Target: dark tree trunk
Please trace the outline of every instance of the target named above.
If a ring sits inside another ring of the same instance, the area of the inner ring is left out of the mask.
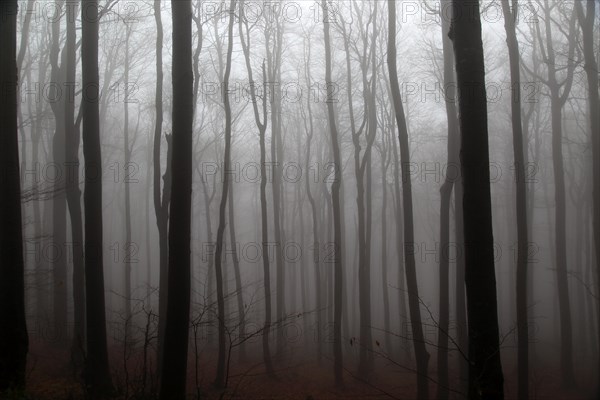
[[[224,237],[224,233],[226,222],[226,213],[230,174],[224,172],[224,176],[219,211],[219,223],[217,231],[215,258],[215,269],[217,288],[218,318],[219,336],[219,348],[217,370],[215,381],[216,387],[224,387],[226,384],[225,370],[226,366],[226,339],[224,286],[223,277],[222,258]],[[236,4],[236,0],[230,0],[230,16],[228,28],[228,43],[226,64],[223,82],[224,105],[225,113],[225,145],[224,164],[223,168],[225,172],[230,171],[231,161],[231,142],[232,120],[231,106],[229,96],[229,80],[231,72],[231,68],[233,44],[233,35],[234,13]]]
[[[387,58],[389,71],[390,85],[397,124],[403,185],[402,196],[404,219],[404,254],[410,317],[417,368],[417,395],[419,399],[429,399],[428,376],[428,367],[429,355],[425,346],[420,309],[420,300],[419,296],[414,252],[411,248],[414,244],[413,205],[409,166],[409,145],[407,127],[401,97],[397,73],[396,52],[396,12],[394,0],[388,0],[388,51]]]
[[[153,198],[159,236],[159,314],[158,333],[158,355],[157,366],[159,378],[161,374],[162,362],[164,351],[164,340],[168,292],[168,212],[171,195],[171,159],[172,149],[170,136],[167,134],[167,159],[165,173],[163,177],[164,184],[161,198],[161,143],[163,116],[163,60],[162,56],[163,42],[163,29],[160,5],[160,0],[154,0],[154,13],[157,30],[156,53],[156,86],[155,101],[156,117],[154,137],[153,160]]]
[[[18,74],[16,58],[17,26],[17,0],[4,2],[0,8],[0,81],[4,89],[0,98],[0,121],[2,121],[2,132],[0,136],[0,169],[2,173],[2,187],[6,191],[0,198],[0,394],[8,390],[20,390],[25,388],[26,368],[26,358],[28,351],[28,336],[25,317],[24,280],[24,267],[21,216],[21,198],[18,147],[17,108],[17,78]]]
[[[236,289],[236,293],[239,323],[238,330],[239,338],[243,341],[246,335],[245,328],[246,319],[244,306],[243,289],[239,257],[237,250],[237,244],[235,224],[234,203],[233,183],[230,181],[229,195],[230,199],[228,207],[228,227],[230,236],[230,240],[232,248],[232,254]],[[246,360],[246,350],[245,341],[240,343],[240,360]]]
[[[329,127],[334,163],[334,177],[331,188],[331,192],[333,213],[334,235],[334,327],[333,340],[334,368],[335,382],[337,386],[343,386],[343,360],[341,334],[342,302],[342,281],[343,277],[342,262],[342,240],[340,206],[340,189],[342,178],[342,164],[337,129],[335,121],[334,105],[332,97],[332,91],[328,90],[327,106]],[[325,61],[326,59],[326,84],[328,88],[333,84],[332,77],[332,55],[330,37],[330,26],[328,21],[324,21]],[[328,16],[329,10],[327,0],[322,0],[322,6],[324,14]]]
[[[311,207],[312,229],[312,249],[315,279],[316,324],[317,358],[320,365],[322,358],[322,340],[320,327],[322,326],[322,302],[321,279],[319,247],[318,222],[318,209],[313,195],[311,189],[311,179],[308,175],[305,182],[307,197]],[[305,164],[304,165],[305,171],[309,171],[310,165],[312,140],[314,135],[314,128],[312,116],[311,98],[308,95],[306,103],[308,113],[307,118],[304,118],[305,130],[307,135]],[[306,68],[307,88],[309,92],[311,89],[311,81],[312,81],[309,64],[311,56],[310,40],[307,45],[307,53],[305,63]]]
[[[124,280],[125,290],[124,296],[125,304],[125,343],[126,347],[130,338],[132,321],[131,320],[131,256],[130,252],[132,228],[131,227],[131,208],[130,179],[127,175],[124,180],[125,192],[125,242],[124,247],[126,251],[124,256],[125,272]],[[125,93],[125,100],[123,103],[124,121],[123,134],[124,139],[123,143],[124,147],[124,167],[127,171],[131,162],[131,150],[129,142],[129,100],[129,95],[128,90],[129,86],[130,50],[129,42],[131,34],[131,27],[126,24],[125,55],[124,75]]]
[[[82,6],[82,76],[84,91],[82,95],[83,121],[83,150],[85,162],[85,182],[84,197],[85,219],[85,265],[87,336],[87,352],[85,370],[86,382],[90,396],[100,398],[107,396],[112,390],[108,359],[106,326],[104,284],[103,255],[102,186],[102,167],[100,133],[99,107],[98,41],[99,25],[97,0],[84,0]]]
[[[479,3],[467,0],[453,0],[453,18],[449,35],[453,41],[456,63],[457,82],[459,99],[459,120],[461,135],[461,166],[463,189],[465,260],[465,277],[467,296],[467,309],[469,325],[469,351],[470,365],[469,398],[474,399],[503,399],[503,377],[499,349],[499,339],[492,225],[488,144],[487,105],[485,86],[485,73],[482,42]]]
[[[173,52],[172,82],[173,86],[173,104],[172,119],[173,123],[172,146],[172,195],[170,204],[169,227],[169,253],[167,313],[159,318],[166,318],[160,388],[160,400],[182,400],[186,398],[187,357],[190,301],[191,213],[192,172],[193,83],[192,58],[192,13],[190,0],[172,0]]]
[[[598,67],[594,52],[594,21],[596,17],[595,10],[596,0],[588,0],[585,14],[584,16],[582,4],[576,0],[575,7],[583,34],[583,38],[584,68],[586,72],[588,83],[588,99],[593,166],[592,181],[592,202],[593,206],[592,225],[594,243],[596,267],[596,280],[600,275],[600,158],[600,122],[598,118],[598,111],[600,108],[600,103],[598,89],[599,85],[598,80]],[[598,319],[600,322],[600,304],[597,305]],[[597,293],[600,293],[600,280],[598,283]],[[600,375],[600,357],[597,366]],[[600,397],[600,386],[597,389],[597,396]],[[600,336],[600,328],[596,333]]]
[[[66,237],[66,213],[67,209],[65,191],[65,130],[66,126],[65,115],[65,104],[62,100],[50,103],[55,121],[55,129],[52,141],[52,163],[57,172],[57,176],[53,183],[52,220],[52,241],[50,245],[52,249],[50,261],[53,279],[53,298],[54,335],[59,346],[66,345],[67,308],[67,264],[65,255]],[[50,62],[52,67],[51,78],[61,88],[66,83],[64,58],[59,65],[60,51],[60,31],[61,17],[52,22],[52,47],[50,53]],[[56,7],[60,10],[64,9],[65,0],[56,0]],[[54,88],[52,95],[60,97],[58,89]],[[62,52],[62,56],[66,57],[66,52]]]
[[[514,162],[515,166],[516,186],[517,234],[517,262],[516,295],[517,330],[518,342],[517,346],[518,368],[518,397],[522,400],[528,399],[529,393],[529,384],[528,380],[529,362],[528,312],[527,301],[527,263],[528,239],[525,164],[523,138],[521,111],[519,48],[516,32],[516,21],[518,13],[518,0],[512,0],[512,11],[509,5],[509,0],[502,0],[502,4],[509,57],[512,93],[511,104]]]
[[[72,279],[73,287],[74,313],[73,339],[71,346],[71,361],[75,371],[79,371],[82,367],[82,363],[84,359],[85,341],[85,271],[83,247],[83,223],[81,205],[81,191],[79,185],[79,160],[80,132],[75,120],[75,89],[73,85],[66,86],[68,92],[65,98],[65,152],[66,180],[66,195],[71,225],[73,269],[73,275]],[[66,82],[75,82],[76,76],[76,37],[75,14],[77,10],[77,1],[67,0],[67,32],[65,48],[66,54]]]

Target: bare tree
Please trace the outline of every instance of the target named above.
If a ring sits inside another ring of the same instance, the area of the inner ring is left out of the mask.
[[[160,383],[160,400],[182,400],[186,398],[187,360],[190,302],[191,204],[192,182],[192,145],[193,101],[192,38],[192,17],[191,0],[172,0],[173,54],[172,82],[173,86],[173,106],[172,117],[173,125],[172,146],[173,150],[172,167],[173,174],[169,221],[169,245],[168,294],[166,315],[161,314],[159,318],[165,318],[164,345]]]
[[[222,388],[225,384],[226,351],[225,312],[225,307],[222,260],[224,231],[226,222],[226,211],[230,176],[226,171],[230,171],[231,157],[232,115],[228,88],[231,71],[233,44],[233,29],[236,0],[231,0],[229,8],[230,17],[228,28],[228,44],[225,69],[223,83],[223,97],[225,113],[225,135],[224,176],[219,211],[219,223],[217,231],[215,258],[215,266],[217,289],[219,340],[219,350],[217,370],[217,374],[215,380],[215,385]]]
[[[409,167],[409,147],[407,126],[401,97],[397,73],[396,50],[396,9],[394,0],[388,0],[388,52],[387,57],[391,92],[397,125],[402,173],[402,200],[404,219],[404,256],[411,325],[417,368],[417,395],[419,399],[428,399],[429,395],[427,375],[429,355],[425,346],[420,309],[420,304],[417,280],[414,252],[409,249],[414,243],[413,208],[412,201],[412,192]]]
[[[269,335],[271,327],[271,306],[270,261],[268,255],[268,218],[266,188],[267,183],[266,158],[266,141],[265,136],[268,122],[267,117],[267,96],[263,93],[262,100],[262,123],[258,105],[256,90],[250,58],[250,27],[244,13],[244,0],[241,0],[239,9],[240,15],[239,35],[245,59],[255,122],[259,132],[260,158],[260,196],[261,218],[261,231],[263,271],[265,302],[265,313],[264,332],[262,336],[262,346],[263,358],[267,372],[271,377],[275,377],[271,356],[269,344]],[[265,67],[265,63],[263,60],[262,69],[263,87],[266,88],[267,80]],[[244,39],[244,29],[245,31],[246,39]]]
[[[84,190],[85,228],[85,267],[87,331],[87,349],[85,371],[86,382],[90,396],[97,399],[106,396],[113,391],[110,375],[107,346],[103,262],[102,183],[102,163],[100,138],[99,99],[98,46],[99,20],[97,0],[84,0],[82,4],[82,73],[83,87],[87,89],[82,95],[83,131],[83,150],[85,162],[85,186]]]
[[[588,99],[590,126],[590,132],[592,147],[593,173],[592,195],[593,211],[592,210],[594,246],[596,257],[596,264],[597,276],[600,276],[600,237],[600,122],[597,114],[600,104],[598,89],[598,66],[594,52],[594,20],[596,16],[595,5],[596,1],[588,0],[586,3],[586,11],[584,15],[582,4],[578,1],[574,2],[575,11],[577,14],[582,33],[584,60],[585,64],[584,68],[586,73],[588,84]],[[597,389],[597,395],[600,396],[600,385]],[[600,374],[600,358],[597,366]],[[600,285],[596,291],[600,294]],[[600,313],[600,306],[597,311]],[[600,336],[600,329],[598,333]]]
[[[340,205],[340,188],[342,181],[342,165],[340,148],[338,140],[338,133],[335,118],[333,91],[327,90],[327,102],[328,120],[332,150],[334,162],[334,178],[331,187],[331,194],[333,213],[334,237],[334,327],[333,339],[334,367],[335,382],[337,386],[343,385],[343,359],[341,335],[343,280],[342,239]],[[329,14],[329,5],[327,0],[322,0],[322,7],[325,18],[323,23],[324,27],[325,57],[326,62],[325,71],[327,88],[331,88],[333,84],[332,79],[332,55],[330,37],[330,22],[332,15]]]
[[[518,0],[512,0],[512,11],[508,0],[502,0],[502,5],[509,57],[512,93],[511,104],[513,139],[513,146],[516,181],[517,236],[517,277],[516,281],[517,291],[516,295],[518,343],[518,398],[522,400],[529,398],[529,347],[527,297],[527,274],[528,242],[527,211],[523,134],[521,112],[519,45],[516,34],[516,27],[518,11]]]
[[[28,337],[25,316],[24,269],[21,212],[21,197],[18,146],[17,109],[17,78],[18,74],[16,57],[17,29],[17,0],[3,3],[0,9],[0,81],[5,89],[0,97],[0,119],[3,125],[0,141],[0,166],[3,176],[3,187],[7,192],[0,197],[0,376],[0,394],[6,391],[23,389],[25,385],[26,371],[26,358],[28,351]]]
[[[461,134],[461,166],[463,189],[465,260],[465,278],[467,297],[467,309],[469,325],[469,357],[470,361],[469,386],[469,397],[473,399],[502,399],[504,395],[502,369],[499,350],[499,336],[492,226],[487,115],[487,101],[485,87],[485,76],[479,3],[466,0],[452,0],[453,16],[449,34],[453,42],[455,56],[458,92],[459,123]]]

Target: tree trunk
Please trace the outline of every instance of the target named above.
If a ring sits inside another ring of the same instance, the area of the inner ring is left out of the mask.
[[[580,2],[575,1],[575,8],[583,34],[584,69],[585,69],[588,82],[588,99],[593,166],[592,181],[592,202],[593,206],[592,215],[593,232],[597,277],[600,277],[600,122],[598,119],[598,109],[600,109],[600,103],[598,89],[599,85],[598,80],[598,67],[594,52],[594,21],[596,17],[594,0],[588,0],[586,10],[585,17],[583,12],[583,8]],[[600,378],[598,380],[597,397],[600,397]],[[600,304],[597,305],[598,319],[600,322]],[[597,280],[597,293],[600,293],[600,281]],[[597,366],[600,375],[600,355]],[[600,328],[596,333],[600,336]]]
[[[516,21],[518,13],[518,0],[513,0],[511,12],[508,0],[502,0],[502,7],[504,16],[510,67],[512,95],[511,104],[514,158],[516,181],[517,236],[517,266],[516,289],[517,335],[518,342],[517,346],[518,366],[518,399],[523,400],[529,398],[529,385],[528,378],[529,364],[527,288],[527,277],[528,237],[525,169],[523,137],[521,110],[519,46],[516,34]]]
[[[342,178],[342,164],[337,129],[335,121],[334,106],[332,95],[332,91],[328,90],[327,104],[328,120],[334,163],[334,178],[331,188],[331,192],[333,213],[334,235],[334,331],[333,341],[334,367],[335,382],[337,386],[343,386],[343,360],[341,336],[342,298],[342,281],[343,277],[342,262],[342,240],[340,206],[340,189]],[[328,88],[333,84],[332,79],[332,55],[330,37],[330,28],[328,20],[324,21],[324,34],[326,69],[326,84]],[[329,11],[327,0],[322,0],[322,6],[325,15],[328,15]]]
[[[459,162],[458,157],[458,118],[455,102],[455,86],[454,55],[451,42],[446,33],[449,28],[450,20],[441,12],[443,49],[443,63],[444,94],[447,123],[448,140],[447,145],[447,164],[445,181],[440,189],[441,200],[440,205],[440,235],[439,294],[438,347],[437,360],[438,374],[437,378],[438,382],[437,400],[446,400],[449,396],[449,381],[448,358],[449,316],[450,312],[449,305],[450,231],[450,210],[451,198],[456,176],[452,176],[450,171],[456,171]],[[449,0],[446,0],[444,4],[449,4]]]
[[[124,279],[125,291],[124,295],[125,305],[125,345],[127,346],[130,336],[132,323],[131,318],[131,255],[129,250],[131,245],[131,219],[130,178],[126,175],[124,180],[125,190],[125,242],[124,247],[126,251],[124,256],[125,270],[124,268],[125,275]],[[125,101],[123,102],[124,120],[124,125],[123,129],[124,135],[124,167],[127,171],[131,161],[131,150],[129,142],[129,94],[128,90],[129,86],[129,64],[130,60],[129,49],[129,42],[131,34],[131,27],[126,24],[125,55],[124,75],[125,93]]]
[[[160,0],[154,0],[154,7],[155,22],[157,27],[156,56],[156,86],[155,101],[156,117],[154,137],[153,160],[153,198],[159,236],[159,313],[158,334],[158,352],[157,367],[159,378],[161,374],[161,369],[163,364],[165,327],[168,295],[168,223],[169,216],[168,212],[171,195],[171,169],[172,149],[170,136],[167,135],[167,164],[163,178],[164,184],[161,199],[161,143],[163,116],[163,60],[162,56],[163,42],[163,28],[161,15]]]
[[[173,52],[172,82],[173,86],[173,102],[172,167],[173,175],[169,218],[168,289],[167,308],[164,337],[164,350],[162,364],[160,388],[160,400],[182,400],[186,398],[187,359],[190,301],[191,207],[192,177],[192,136],[193,114],[192,28],[191,0],[172,0]]]
[[[241,274],[239,256],[237,250],[237,246],[234,209],[234,199],[233,184],[230,180],[229,184],[230,198],[228,205],[228,227],[230,236],[230,240],[232,248],[232,254],[236,289],[236,293],[239,324],[238,329],[239,339],[243,341],[246,335],[245,328],[246,318],[245,313],[243,293],[243,288]],[[240,343],[240,360],[242,361],[246,359],[246,350],[245,341]]]
[[[52,217],[52,241],[50,245],[53,251],[50,258],[53,280],[53,301],[54,335],[59,346],[66,345],[65,331],[67,324],[67,264],[65,255],[66,237],[66,203],[64,174],[65,170],[65,102],[58,101],[50,104],[55,120],[55,129],[52,141],[52,164],[56,171],[56,178],[52,180],[53,186]],[[60,50],[60,18],[52,22],[52,46],[50,54],[50,62],[52,66],[51,78],[61,88],[66,83],[65,70],[65,59],[59,66]],[[61,11],[64,7],[65,0],[56,0],[56,7]],[[53,95],[59,96],[58,89],[54,88]],[[67,52],[62,52],[63,58]]]
[[[397,73],[396,54],[396,12],[394,0],[388,0],[388,52],[387,57],[391,90],[396,120],[397,122],[403,185],[402,196],[404,219],[404,254],[410,317],[417,368],[417,395],[419,399],[429,399],[428,379],[427,375],[429,356],[425,344],[420,311],[420,299],[419,295],[414,252],[411,248],[414,244],[413,207],[412,202],[412,191],[409,167],[410,163],[409,156],[409,145],[407,127],[401,97]]]
[[[466,0],[453,0],[453,20],[449,35],[453,42],[456,61],[456,67],[459,101],[459,120],[461,135],[461,167],[463,187],[465,258],[465,277],[467,296],[467,309],[469,325],[469,351],[470,365],[469,398],[474,399],[502,399],[504,395],[503,390],[503,377],[499,349],[499,337],[493,243],[488,144],[487,109],[485,86],[485,73],[482,42],[479,3]]]
[[[256,92],[250,60],[250,32],[248,21],[244,15],[244,0],[241,0],[239,8],[240,16],[239,35],[245,59],[255,120],[259,133],[260,159],[260,191],[262,258],[263,264],[264,293],[265,297],[265,320],[262,335],[262,345],[263,359],[267,373],[271,378],[275,377],[271,356],[269,344],[269,340],[272,314],[270,264],[268,248],[268,217],[266,187],[268,179],[266,168],[266,143],[265,135],[268,123],[267,116],[267,96],[262,96],[262,122],[260,117]],[[264,59],[263,61],[262,68],[263,88],[267,86],[267,79]],[[245,31],[246,39],[244,39],[244,29]]]
[[[3,125],[3,131],[0,137],[0,159],[3,176],[3,188],[6,192],[0,198],[0,394],[8,390],[21,390],[25,388],[26,368],[26,358],[28,351],[28,338],[25,315],[24,276],[24,267],[22,233],[20,177],[19,168],[17,114],[17,78],[18,74],[16,58],[17,24],[17,0],[5,1],[0,8],[0,79],[5,89],[0,99],[0,119]]]
[[[222,260],[224,231],[226,223],[226,212],[230,174],[226,172],[231,170],[231,139],[232,123],[231,108],[229,96],[229,80],[231,72],[231,64],[233,45],[233,35],[234,13],[236,4],[236,0],[230,0],[230,16],[228,28],[228,44],[226,64],[223,83],[224,104],[225,114],[225,149],[223,169],[225,170],[222,188],[219,211],[219,223],[217,231],[215,258],[215,269],[217,288],[218,318],[219,336],[219,347],[217,371],[215,382],[216,387],[225,387],[226,383],[225,370],[226,345],[225,306]]]
[[[85,224],[85,266],[87,333],[87,351],[85,375],[89,393],[93,398],[102,398],[113,391],[110,375],[107,346],[104,282],[103,255],[102,186],[102,166],[100,132],[99,107],[98,41],[99,25],[97,0],[84,0],[82,6],[82,77],[84,90],[82,102],[83,112],[83,150],[85,162],[85,187],[84,192]]]
[[[72,281],[73,285],[74,315],[73,337],[71,347],[71,361],[75,372],[80,370],[84,359],[85,341],[85,280],[83,244],[83,225],[81,205],[81,191],[79,185],[79,159],[80,133],[75,121],[75,86],[70,84],[66,86],[68,92],[65,98],[65,141],[66,195],[71,225],[73,269]],[[66,61],[66,82],[75,82],[76,76],[76,37],[75,14],[78,8],[77,1],[67,0],[67,14]]]

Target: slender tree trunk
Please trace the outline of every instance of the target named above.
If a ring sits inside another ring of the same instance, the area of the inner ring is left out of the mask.
[[[264,293],[265,297],[265,320],[262,335],[262,350],[266,371],[271,378],[275,377],[270,350],[269,341],[272,313],[270,265],[268,246],[268,217],[266,187],[268,180],[266,166],[266,140],[265,135],[268,123],[267,116],[267,96],[262,96],[262,123],[260,118],[259,108],[250,60],[250,32],[248,21],[244,15],[244,0],[241,0],[239,8],[240,12],[239,24],[240,40],[244,54],[248,77],[255,121],[259,132],[260,160],[260,191],[262,258],[263,264]],[[267,79],[264,59],[263,61],[262,68],[263,88],[267,86]],[[244,29],[245,31],[246,39],[244,39]]]
[[[509,5],[509,0],[502,0],[502,7],[504,16],[510,67],[512,94],[511,104],[514,158],[516,183],[517,235],[517,254],[516,301],[518,350],[518,396],[520,400],[526,400],[529,396],[529,383],[528,379],[529,364],[527,288],[527,264],[528,238],[525,170],[523,135],[521,112],[519,46],[516,34],[516,21],[518,13],[518,0],[512,0],[512,12]]]
[[[343,360],[341,336],[342,300],[342,281],[343,277],[342,256],[342,240],[340,206],[340,189],[342,178],[342,165],[337,128],[335,122],[334,104],[331,91],[328,90],[327,106],[328,116],[328,120],[334,163],[334,179],[331,186],[334,230],[334,333],[333,340],[334,368],[335,382],[337,386],[343,386]],[[328,88],[332,86],[332,55],[330,37],[330,29],[329,22],[325,20],[324,25],[325,57],[326,61],[326,84]],[[329,15],[329,9],[327,0],[322,0],[322,7],[325,15]]]
[[[124,259],[125,267],[124,271],[125,273],[124,281],[125,289],[125,319],[126,323],[125,330],[125,343],[127,344],[130,338],[131,328],[131,255],[129,251],[131,243],[131,207],[129,178],[127,175],[124,180],[125,190],[125,248],[126,250]],[[127,88],[125,92],[125,101],[123,102],[124,120],[124,125],[123,129],[124,135],[124,167],[127,171],[131,161],[131,151],[129,141],[129,95]],[[128,24],[126,27],[125,52],[124,79],[125,88],[129,87],[129,64],[130,60],[129,49],[129,42],[131,34],[131,28]]]
[[[319,365],[322,360],[322,339],[321,335],[322,317],[322,301],[321,280],[319,243],[318,226],[318,209],[313,195],[311,189],[311,179],[307,174],[306,182],[306,193],[311,207],[312,229],[312,250],[315,280],[316,327],[317,355]],[[310,169],[311,147],[314,134],[314,129],[311,104],[312,100],[310,96],[307,96],[307,104],[308,118],[304,118],[307,137],[306,147],[305,170],[307,173]],[[310,40],[307,45],[307,53],[305,61],[307,78],[307,87],[310,92],[312,79],[311,76],[309,63],[311,56]]]
[[[235,225],[234,200],[233,184],[231,180],[229,183],[230,199],[228,203],[228,227],[230,236],[230,240],[232,248],[232,254],[235,279],[238,314],[239,323],[238,330],[239,337],[242,341],[246,336],[245,329],[246,318],[245,313],[242,282],[239,257],[237,250],[237,245]],[[241,342],[240,347],[240,360],[246,360],[246,349],[245,342]]]
[[[164,184],[161,198],[161,143],[163,116],[163,60],[162,56],[163,42],[163,28],[161,15],[160,0],[154,0],[154,7],[155,21],[157,29],[156,52],[156,86],[155,101],[156,117],[154,137],[153,160],[153,198],[159,236],[159,313],[158,334],[158,355],[157,366],[159,378],[161,374],[161,370],[163,363],[165,327],[167,307],[168,289],[168,212],[171,195],[171,161],[172,155],[171,136],[167,135],[167,160],[165,172],[163,178]]]
[[[72,279],[73,287],[74,313],[73,339],[71,346],[71,361],[76,372],[80,370],[84,359],[85,341],[85,280],[83,244],[83,225],[81,205],[81,191],[79,187],[79,157],[80,133],[75,121],[75,88],[73,84],[76,78],[76,28],[75,23],[78,6],[76,1],[67,0],[67,13],[66,64],[66,82],[70,84],[66,86],[68,92],[65,98],[65,147],[66,185],[66,197],[68,205],[71,227],[73,268],[73,275]]]
[[[24,267],[22,233],[20,183],[18,144],[17,105],[17,78],[18,74],[16,58],[17,26],[17,0],[5,1],[0,8],[0,80],[4,89],[0,99],[0,120],[3,126],[0,138],[0,165],[3,175],[3,187],[6,191],[0,198],[0,393],[13,389],[20,390],[25,388],[26,368],[26,358],[28,351],[28,338],[25,313],[24,278]]]
[[[87,351],[85,371],[86,384],[91,398],[103,398],[113,391],[110,375],[107,346],[103,261],[103,244],[102,197],[102,165],[100,136],[98,66],[98,39],[99,25],[97,0],[83,0],[82,7],[82,76],[84,90],[82,99],[83,115],[83,150],[85,162],[85,182],[84,197],[85,219],[85,266],[87,333]]]
[[[381,269],[383,308],[383,313],[386,349],[385,350],[388,354],[393,354],[391,336],[390,315],[390,311],[388,271],[387,244],[388,240],[387,235],[387,173],[390,161],[388,150],[386,148],[387,144],[382,143],[381,160],[381,164],[382,181],[381,179],[382,189],[381,220]]]
[[[438,384],[437,399],[446,400],[449,396],[449,378],[448,363],[449,307],[450,229],[450,206],[452,193],[456,177],[451,175],[451,171],[455,171],[458,164],[458,124],[456,107],[454,101],[455,95],[454,84],[455,80],[454,67],[454,56],[451,43],[446,33],[449,28],[450,22],[448,18],[442,14],[442,30],[444,69],[443,69],[448,136],[447,147],[447,171],[444,183],[440,189],[441,200],[440,205],[440,236],[439,295],[438,346],[437,360],[438,374],[437,380]]]
[[[592,181],[592,202],[593,206],[592,215],[594,246],[596,255],[595,260],[596,275],[600,278],[600,122],[598,119],[598,109],[600,109],[600,103],[598,89],[598,66],[594,52],[594,25],[596,17],[595,10],[596,2],[592,0],[586,1],[586,12],[584,17],[583,8],[580,2],[575,2],[575,8],[583,34],[584,66],[586,73],[588,84],[588,99],[593,166]],[[598,380],[597,396],[600,397],[600,378]],[[600,304],[597,305],[598,319],[600,322]],[[597,280],[597,293],[600,293],[600,281]],[[600,355],[597,366],[598,374],[600,374]],[[600,336],[600,328],[596,333]],[[596,336],[596,340],[600,337]]]
[[[230,0],[230,16],[228,28],[228,44],[226,65],[224,75],[223,86],[225,117],[225,135],[224,176],[219,211],[219,223],[217,231],[215,259],[215,269],[217,288],[218,318],[219,336],[219,349],[217,369],[215,384],[218,387],[224,387],[226,383],[225,371],[226,365],[225,359],[226,355],[225,308],[222,260],[224,233],[226,222],[226,212],[228,193],[230,185],[229,180],[231,175],[226,171],[230,171],[231,161],[231,141],[232,119],[228,85],[231,72],[231,68],[233,44],[233,35],[234,13],[236,4],[236,0]]]
[[[53,279],[53,303],[54,333],[58,346],[66,345],[66,337],[65,332],[67,324],[67,264],[65,255],[66,237],[66,203],[64,174],[65,170],[65,104],[61,101],[50,103],[55,121],[55,129],[52,141],[52,163],[56,171],[56,177],[53,181],[52,226],[52,240],[51,244],[52,252],[50,260]],[[59,65],[60,51],[60,24],[62,17],[52,22],[52,46],[50,54],[50,62],[52,66],[51,77],[58,87],[63,87],[65,80],[65,59]],[[56,6],[58,10],[63,10],[65,0],[56,0]],[[58,89],[54,89],[53,95],[59,96]],[[66,56],[66,52],[62,52],[63,56]]]
[[[169,218],[169,247],[168,292],[160,389],[160,400],[182,400],[186,398],[187,359],[190,301],[191,207],[192,177],[193,76],[192,65],[192,13],[190,0],[172,0],[173,52],[172,82],[173,86],[173,103],[172,166],[173,176]]]
[[[459,101],[459,121],[461,133],[461,169],[464,192],[463,196],[465,249],[465,278],[468,302],[470,375],[469,394],[470,399],[500,399],[504,398],[502,368],[500,358],[493,242],[489,167],[487,113],[484,66],[479,3],[466,0],[453,0],[453,19],[449,34],[453,42],[456,59],[456,67]]]
[[[429,355],[425,346],[420,310],[420,299],[419,295],[414,252],[410,248],[414,243],[412,192],[409,167],[409,145],[407,127],[401,98],[397,73],[396,54],[396,13],[394,0],[388,0],[388,52],[387,57],[391,90],[396,120],[397,122],[403,185],[402,198],[404,217],[404,255],[409,303],[409,308],[417,368],[417,395],[419,399],[429,399],[429,392],[427,375]]]

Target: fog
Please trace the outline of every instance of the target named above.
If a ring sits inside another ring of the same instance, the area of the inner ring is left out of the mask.
[[[4,200],[2,243],[2,298],[0,391],[2,398],[61,399],[98,398],[139,399],[227,398],[260,399],[434,398],[520,398],[569,399],[598,398],[599,348],[598,344],[600,143],[598,96],[599,24],[596,1],[440,0],[395,1],[395,12],[387,1],[218,1],[19,0],[15,31],[11,31],[12,2],[2,3],[2,112],[3,135],[18,140],[18,154],[7,138],[2,167],[7,199],[19,188],[10,173],[20,170],[21,228],[15,222],[19,207]],[[9,344],[19,342],[23,351],[15,359]],[[10,74],[18,67],[16,91]],[[27,325],[16,337],[11,327]],[[17,100],[15,113],[5,107]]]

